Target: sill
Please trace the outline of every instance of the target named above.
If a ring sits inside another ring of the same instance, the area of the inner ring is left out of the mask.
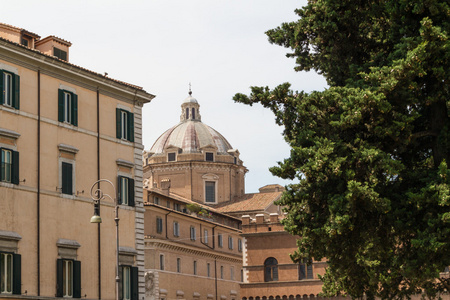
[[[76,126],[70,123],[64,122],[58,122],[59,126],[63,127],[67,129],[76,130],[78,130],[78,126]]]

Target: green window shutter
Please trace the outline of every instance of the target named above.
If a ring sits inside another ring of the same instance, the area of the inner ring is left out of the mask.
[[[0,93],[1,91],[0,104],[4,105],[2,104],[4,104],[4,100],[5,96],[3,84],[4,82],[4,74],[3,70],[0,70]]]
[[[119,266],[119,299],[123,300],[123,288],[122,284],[123,280],[123,267],[121,266]]]
[[[117,184],[117,191],[118,195],[117,196],[117,200],[118,204],[122,204],[121,193],[122,190],[121,181],[122,176],[118,176],[117,179],[118,177]]]
[[[121,132],[121,110],[118,108],[116,108],[116,137],[120,139],[121,137],[122,139]]]
[[[72,187],[73,189],[72,180],[72,171],[73,167],[72,164],[68,163],[62,162],[62,193],[71,195],[73,194]]]
[[[58,91],[58,121],[60,122],[64,122],[64,91],[60,89]]]
[[[20,76],[14,74],[13,77],[14,95],[13,99],[12,100],[12,105],[15,109],[19,109],[20,107]]]
[[[135,199],[134,194],[135,188],[134,179],[128,178],[128,197],[129,195],[128,204],[130,206],[135,206]]]
[[[21,294],[21,255],[17,254],[13,254],[13,294]]]
[[[74,260],[73,263],[73,298],[81,298],[81,262],[76,260]]]
[[[0,169],[1,167],[0,172],[0,181],[6,180],[5,179],[3,175],[4,173],[4,169],[5,167],[4,162],[1,158],[2,149],[5,149],[0,147],[0,159],[1,160],[0,162],[1,164]],[[0,278],[0,283],[1,281],[1,276]]]
[[[72,116],[71,117],[72,121],[72,125],[77,126],[78,126],[77,117],[78,116],[77,109],[77,100],[78,98],[76,94],[72,93],[72,107],[71,112]]]
[[[134,142],[134,114],[132,113],[128,113],[128,122],[127,126],[128,134],[128,139],[130,142]]]
[[[131,281],[131,300],[137,300],[139,299],[138,286],[138,267],[131,267]]]
[[[57,259],[57,265],[56,284],[56,297],[63,297],[63,260],[61,259]]]
[[[19,152],[15,151],[11,151],[12,155],[11,175],[11,183],[18,185],[20,180],[19,177]]]

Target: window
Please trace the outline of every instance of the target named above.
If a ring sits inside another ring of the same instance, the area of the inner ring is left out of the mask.
[[[308,264],[300,263],[298,266],[298,278],[299,280],[308,279],[313,279],[313,271],[312,264]]]
[[[230,280],[234,280],[234,267],[230,267]]]
[[[205,181],[205,201],[208,202],[213,203],[216,201],[215,198],[215,182],[213,181]]]
[[[19,109],[20,87],[20,77],[17,75],[0,69],[0,74],[1,78],[0,83],[0,89],[2,92],[1,104],[7,106],[17,109]]]
[[[206,228],[204,231],[204,243],[208,244],[206,243],[208,243],[208,231]]]
[[[135,206],[134,195],[134,180],[130,178],[122,176],[118,176],[118,188],[119,204],[131,206]]]
[[[219,247],[223,247],[223,239],[222,234],[219,233],[218,236],[218,245]]]
[[[154,204],[159,205],[160,205],[160,199],[158,197],[154,197]]]
[[[21,257],[19,254],[9,253],[0,252],[0,293],[11,294],[21,294]]]
[[[190,237],[191,241],[195,241],[196,239],[196,228],[192,226],[190,228]]]
[[[195,108],[192,108],[192,119],[195,119]]]
[[[61,187],[61,191],[63,194],[72,195],[73,193],[73,167],[72,163],[65,162],[61,162],[61,181],[62,185]]]
[[[173,225],[173,235],[176,237],[180,236],[179,235],[179,224],[178,222],[174,222]]]
[[[186,119],[189,119],[189,108],[186,108]]]
[[[67,52],[55,47],[53,48],[54,52],[53,50],[53,55],[62,60],[67,61]]]
[[[160,254],[159,258],[160,266],[160,270],[164,270],[164,255],[162,254]]]
[[[196,275],[197,275],[197,261],[194,261],[193,264],[193,274]]]
[[[170,208],[171,207],[170,203],[171,204],[169,200],[168,199],[166,204],[167,208]]]
[[[119,265],[119,280],[120,278],[119,291],[120,299],[125,300],[138,300],[138,268],[127,265]]]
[[[58,121],[77,126],[77,96],[75,93],[62,89],[58,89]]]
[[[210,152],[206,152],[205,157],[206,161],[214,161],[214,154]]]
[[[177,258],[177,272],[180,273],[181,273],[181,258]]]
[[[57,259],[57,297],[66,297],[81,298],[81,262],[76,260],[68,259]]]
[[[224,268],[222,265],[220,268],[220,278],[223,279],[224,279]]]
[[[29,43],[29,41],[27,39],[23,38],[21,38],[21,44],[27,47],[28,47]]]
[[[278,263],[276,259],[272,257],[268,258],[267,258],[264,263],[264,280],[265,282],[274,281],[278,281]]]
[[[181,211],[180,204],[178,203],[174,203],[174,210],[179,211]]]
[[[238,158],[234,157],[234,164],[237,164],[237,159]]]
[[[157,233],[161,234],[163,231],[163,222],[162,218],[158,217],[156,219],[156,225]]]
[[[19,152],[4,148],[0,148],[1,152],[1,166],[0,181],[7,182],[15,184],[19,184]]]
[[[242,252],[242,240],[240,239],[238,239],[238,251],[241,252]]]
[[[207,277],[210,277],[211,276],[210,269],[210,263],[207,263]]]
[[[174,152],[170,152],[172,153],[168,153],[168,159],[169,163],[171,161],[176,161],[176,153]]]
[[[230,235],[228,238],[228,248],[231,250],[233,250],[234,246],[233,243],[233,239]]]
[[[134,142],[134,114],[125,110],[117,108],[116,109],[116,136],[117,138],[127,140],[131,142]]]

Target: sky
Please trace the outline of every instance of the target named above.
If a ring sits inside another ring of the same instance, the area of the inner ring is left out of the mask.
[[[222,134],[239,153],[249,171],[246,175],[246,193],[253,193],[266,184],[286,185],[290,182],[273,176],[268,169],[289,156],[289,148],[282,135],[283,128],[276,125],[273,113],[259,105],[248,106],[231,100],[236,93],[250,94],[250,86],[266,86],[273,88],[284,82],[291,82],[293,90],[304,91],[322,90],[327,86],[324,78],[313,72],[294,72],[295,60],[285,57],[289,49],[270,44],[265,33],[283,23],[298,20],[294,10],[306,4],[306,0],[129,0],[41,0],[37,6],[35,0],[15,0],[2,3],[0,22],[22,28],[44,37],[54,35],[72,43],[69,54],[69,59],[71,63],[98,73],[107,72],[109,77],[139,86],[157,97],[143,107],[143,149],[148,150],[162,133],[180,121],[181,104],[188,95],[190,83],[192,88],[192,94],[199,102],[202,121]]]

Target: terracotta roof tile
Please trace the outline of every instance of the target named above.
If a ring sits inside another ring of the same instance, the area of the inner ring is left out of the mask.
[[[245,194],[243,197],[236,201],[225,203],[219,207],[215,208],[219,211],[223,213],[246,211],[264,210],[281,197],[282,192],[271,192],[267,193],[261,193]]]

